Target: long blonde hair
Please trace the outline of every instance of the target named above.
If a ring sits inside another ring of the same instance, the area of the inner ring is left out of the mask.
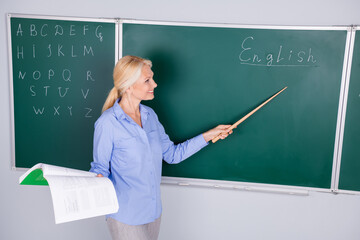
[[[152,68],[152,63],[150,60],[144,59],[140,57],[134,56],[125,56],[120,59],[117,63],[114,69],[113,74],[114,86],[109,93],[107,98],[103,106],[102,111],[103,112],[108,109],[112,107],[117,99],[123,95],[125,91],[137,81],[140,77],[142,68],[144,64],[148,65]]]

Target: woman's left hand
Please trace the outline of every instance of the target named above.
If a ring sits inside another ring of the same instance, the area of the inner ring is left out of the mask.
[[[224,139],[229,136],[228,135],[233,133],[233,131],[229,129],[232,126],[230,125],[218,125],[218,126],[214,128],[207,131],[208,132],[203,133],[203,136],[206,142],[208,142],[218,136],[219,136],[220,139]]]

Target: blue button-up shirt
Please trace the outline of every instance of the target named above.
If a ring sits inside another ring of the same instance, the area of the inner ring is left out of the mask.
[[[129,225],[138,225],[152,222],[160,216],[162,211],[160,189],[162,165],[162,159],[171,164],[181,162],[195,153],[208,144],[201,134],[180,144],[175,145],[169,138],[160,122],[155,112],[149,107],[140,104],[140,109],[142,128],[130,117],[120,107],[118,98],[113,107],[105,111],[95,123],[93,158],[90,171],[108,177],[113,182],[117,195],[119,206],[119,212],[107,216]]]

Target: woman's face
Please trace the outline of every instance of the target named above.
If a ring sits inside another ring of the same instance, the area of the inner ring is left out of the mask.
[[[142,69],[140,78],[139,78],[131,88],[132,88],[132,95],[139,100],[152,100],[154,97],[154,90],[157,86],[153,78],[154,74],[149,66],[145,64]]]

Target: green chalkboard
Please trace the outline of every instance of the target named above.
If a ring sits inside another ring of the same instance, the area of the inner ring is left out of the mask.
[[[360,191],[360,117],[360,31],[356,31],[351,71],[347,104],[344,133],[342,153],[340,173],[339,189],[346,190],[353,190]]]
[[[11,15],[9,18],[11,51],[10,62],[12,64],[11,81],[13,101],[14,161],[14,168],[29,168],[39,162],[79,169],[88,170],[92,159],[92,143],[94,123],[101,113],[101,109],[107,93],[112,85],[112,72],[116,58],[115,21],[96,21],[86,20],[26,17]]]
[[[177,165],[163,164],[163,176],[249,182],[324,188],[330,188],[332,171],[335,136],[347,30],[314,29],[310,30],[290,29],[258,29],[226,27],[187,26],[151,24],[129,22],[123,24],[123,55],[138,55],[153,60],[154,79],[158,84],[153,101],[144,103],[154,108],[171,139],[176,142],[181,142],[220,124],[232,124],[269,97],[287,85],[288,89],[238,127],[230,137],[207,147],[187,160]]]

